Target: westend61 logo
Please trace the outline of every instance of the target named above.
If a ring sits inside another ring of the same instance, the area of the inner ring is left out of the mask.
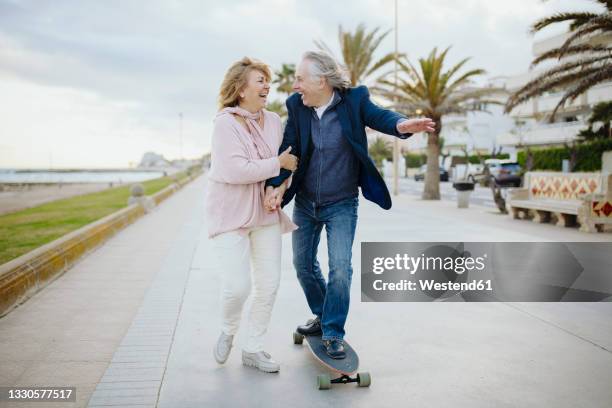
[[[361,246],[361,280],[362,302],[442,301],[535,301],[539,302],[580,301],[612,301],[612,274],[601,274],[612,266],[612,243],[495,242],[491,243],[475,242],[458,243],[378,242],[363,242]],[[594,252],[609,255],[593,257]]]

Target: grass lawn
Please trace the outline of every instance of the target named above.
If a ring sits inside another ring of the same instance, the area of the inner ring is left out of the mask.
[[[5,263],[58,238],[127,206],[127,202],[130,195],[130,186],[126,185],[93,193],[72,197],[51,202],[27,209],[0,216],[0,264]],[[146,195],[151,195],[161,190],[173,182],[172,177],[163,177],[156,179],[142,182]],[[180,180],[188,174],[184,172],[177,175]]]

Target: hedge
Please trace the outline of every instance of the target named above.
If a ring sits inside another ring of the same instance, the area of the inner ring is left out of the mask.
[[[405,153],[404,156],[407,169],[408,168],[417,168],[426,163],[428,157],[424,154]],[[468,157],[469,163],[476,164],[481,164],[479,157],[476,155],[472,155]],[[504,153],[502,154],[498,154],[495,158],[502,159],[509,159],[509,153]],[[491,154],[481,155],[482,161],[493,157],[490,155]]]
[[[405,164],[407,168],[417,168],[424,164],[426,164],[427,156],[424,154],[417,154],[408,153],[404,154]]]
[[[479,157],[476,155],[470,155],[468,159],[470,164],[481,164]],[[504,160],[510,158],[510,155],[507,153],[496,154],[495,158]],[[493,158],[491,154],[486,154],[480,156],[483,161],[489,159]]]
[[[603,152],[612,150],[612,139],[602,139],[597,141],[575,144],[575,156],[576,162],[572,171],[589,172],[600,171],[602,166],[602,156]],[[541,170],[562,171],[562,161],[565,159],[569,160],[571,155],[571,150],[566,147],[558,147],[554,148],[549,148],[531,149],[533,163],[532,170]],[[517,157],[520,166],[527,170],[527,151],[519,151]]]

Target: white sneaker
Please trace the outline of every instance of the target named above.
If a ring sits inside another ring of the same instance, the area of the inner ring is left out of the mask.
[[[250,353],[243,351],[242,354],[242,360],[243,364],[247,366],[254,367],[262,371],[269,373],[274,373],[280,371],[280,365],[272,359],[270,354],[266,353],[265,351],[261,351],[256,353]]]
[[[214,357],[216,361],[220,364],[225,363],[230,353],[234,336],[232,335],[227,335],[222,332],[213,351]]]

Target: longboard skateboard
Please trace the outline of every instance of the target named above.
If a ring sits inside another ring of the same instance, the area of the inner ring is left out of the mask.
[[[295,331],[293,335],[294,344],[301,345],[305,338],[309,349],[316,360],[329,370],[340,376],[332,379],[330,374],[321,374],[317,376],[317,383],[320,390],[330,389],[332,384],[343,384],[355,382],[361,387],[369,387],[371,383],[371,375],[367,372],[363,372],[357,373],[359,365],[359,358],[356,352],[345,339],[344,344],[346,355],[345,359],[334,359],[327,355],[323,341],[320,335],[314,336],[305,336]],[[356,377],[351,377],[356,373]]]

